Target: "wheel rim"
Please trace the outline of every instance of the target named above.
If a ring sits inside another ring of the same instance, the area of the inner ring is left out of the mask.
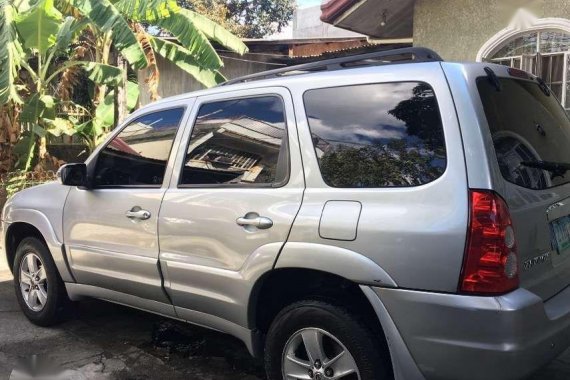
[[[333,380],[340,379],[344,380],[361,379],[356,363],[352,355],[344,345],[335,336],[324,330],[317,328],[305,328],[295,333],[288,341],[285,346],[282,357],[282,366],[283,378],[286,380],[295,380],[299,379],[314,380]]]
[[[34,311],[41,311],[47,303],[48,296],[47,294],[48,284],[44,264],[38,255],[32,252],[29,252],[24,255],[20,264],[20,270],[19,283],[22,296],[28,308]]]

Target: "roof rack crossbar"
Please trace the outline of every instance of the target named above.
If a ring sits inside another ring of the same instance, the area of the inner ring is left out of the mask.
[[[412,62],[439,62],[444,60],[439,55],[430,49],[418,47],[395,49],[330,59],[276,69],[248,75],[229,80],[220,84],[219,86],[224,86],[258,80],[273,78],[286,75],[292,75],[296,72],[300,72],[304,73],[308,72],[340,70],[346,68]]]

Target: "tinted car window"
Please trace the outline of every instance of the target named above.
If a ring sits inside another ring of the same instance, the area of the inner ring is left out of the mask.
[[[288,162],[286,126],[282,99],[276,96],[237,99],[206,104],[201,107],[191,135],[180,184],[185,185],[252,185],[257,184],[276,185],[284,182],[288,175]]]
[[[570,163],[570,121],[557,99],[552,94],[548,95],[542,90],[536,82],[507,78],[500,78],[501,86],[500,92],[486,77],[478,78],[477,84],[492,137],[500,171],[507,181],[523,187],[538,190],[560,185],[568,182],[570,177],[566,176],[554,176],[549,172],[539,169],[526,166],[523,163],[535,161],[546,161],[562,163]]]
[[[416,186],[428,183],[438,178],[444,173],[447,161],[442,123],[434,91],[428,84],[415,82],[404,82],[350,86],[312,90],[305,93],[304,98],[306,110],[315,148],[323,179],[329,186],[348,188],[402,187]]]
[[[137,119],[128,125],[100,152],[97,161],[94,178],[94,186],[143,186],[160,187],[163,181],[168,159],[177,130],[184,112],[184,108],[177,108],[148,114]]]

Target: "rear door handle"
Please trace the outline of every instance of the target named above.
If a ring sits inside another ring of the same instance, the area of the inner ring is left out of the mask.
[[[134,208],[126,212],[126,217],[130,219],[147,220],[151,217],[151,214],[148,210],[140,209],[140,207],[134,207]]]
[[[246,216],[238,218],[236,221],[237,224],[243,227],[250,227],[248,226],[254,227],[258,229],[267,229],[273,227],[273,221],[269,218],[261,216],[251,216],[248,213]]]

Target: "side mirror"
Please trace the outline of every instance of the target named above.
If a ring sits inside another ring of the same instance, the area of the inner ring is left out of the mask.
[[[57,171],[57,176],[61,184],[68,186],[75,186],[83,188],[88,188],[89,186],[87,172],[87,168],[86,164],[82,163],[73,163],[64,165]]]

